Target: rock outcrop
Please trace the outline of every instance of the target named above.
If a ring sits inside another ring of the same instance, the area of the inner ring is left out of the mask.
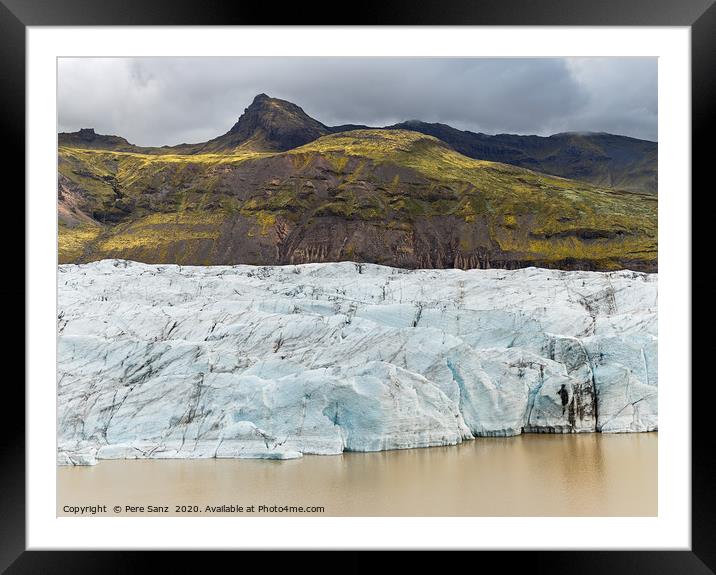
[[[58,464],[91,464],[102,458],[298,457],[305,453],[330,454],[455,444],[478,436],[508,436],[526,432],[566,433],[651,431],[657,429],[657,275],[632,272],[571,272],[529,268],[518,270],[406,270],[351,262],[273,267],[238,266],[186,267],[108,260],[82,265],[61,265],[58,271]]]
[[[60,146],[64,146],[81,149],[95,149],[125,151],[134,151],[142,148],[132,145],[124,138],[114,135],[97,134],[93,128],[83,128],[76,132],[64,133],[58,133],[58,142]]]

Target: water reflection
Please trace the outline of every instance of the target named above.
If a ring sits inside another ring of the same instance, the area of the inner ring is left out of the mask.
[[[513,438],[482,438],[457,446],[370,453],[347,453],[340,456],[306,456],[302,459],[286,461],[236,460],[104,461],[94,467],[58,468],[58,515],[64,505],[107,504],[110,511],[114,504],[163,505],[197,505],[203,510],[206,505],[324,505],[326,515],[371,516],[641,516],[657,514],[657,433],[637,434],[525,435]]]

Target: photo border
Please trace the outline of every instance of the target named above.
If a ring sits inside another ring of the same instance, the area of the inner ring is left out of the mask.
[[[25,35],[27,26],[206,25],[322,24],[315,19],[324,13],[325,25],[529,25],[596,26],[600,25],[691,26],[692,43],[692,187],[707,190],[706,174],[712,160],[710,149],[714,134],[713,103],[716,99],[713,55],[716,51],[716,7],[711,0],[683,0],[679,2],[619,1],[591,2],[571,0],[547,1],[512,0],[477,2],[462,0],[421,2],[418,8],[413,2],[361,2],[361,8],[352,22],[331,21],[336,9],[315,1],[308,12],[305,5],[287,6],[280,10],[264,5],[220,4],[211,0],[200,3],[132,0],[109,4],[79,0],[62,0],[50,3],[39,0],[0,0],[0,35],[2,79],[0,94],[2,132],[9,149],[4,156],[6,167],[25,165]],[[542,567],[556,573],[573,572],[577,563],[581,573],[603,573],[607,571],[709,573],[716,569],[716,552],[713,541],[716,530],[713,454],[716,447],[712,432],[706,428],[710,420],[710,381],[704,380],[701,387],[692,391],[692,551],[620,551],[482,552],[500,565],[501,571],[515,569],[524,564],[539,572]],[[117,569],[134,565],[165,570],[167,566],[167,553],[131,552],[25,551],[25,410],[9,409],[14,419],[6,423],[0,484],[0,569],[12,564],[9,573],[94,571],[110,562]],[[24,391],[10,380],[6,381],[6,406],[25,405]],[[204,553],[181,556],[183,570],[194,564],[207,567]],[[5,186],[8,191],[25,189],[24,172],[17,170],[15,186]],[[710,229],[705,221],[691,229]],[[706,260],[697,260],[692,251],[692,262],[710,263]],[[694,224],[707,214],[697,214]],[[25,350],[33,342],[25,341]]]

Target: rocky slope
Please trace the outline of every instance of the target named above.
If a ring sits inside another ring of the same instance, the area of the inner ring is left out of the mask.
[[[282,152],[255,151],[249,146],[232,154],[154,154],[61,147],[59,155],[59,255],[61,263],[120,258],[146,262],[207,265],[226,264],[281,264],[351,260],[410,268],[513,268],[529,266],[592,270],[627,269],[657,271],[657,197],[608,189],[503,164],[467,158],[431,136],[404,130],[358,130],[323,136],[308,144]]]
[[[58,463],[91,464],[102,458],[245,457],[289,458],[306,453],[328,454],[453,444],[475,437],[518,434],[524,432],[624,432],[657,429],[657,276],[631,272],[568,272],[530,268],[519,270],[405,270],[350,262],[277,267],[185,267],[107,260],[84,265],[62,265],[58,271]]]

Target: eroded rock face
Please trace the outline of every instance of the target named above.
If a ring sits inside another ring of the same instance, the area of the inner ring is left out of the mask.
[[[59,266],[58,464],[91,464],[101,458],[299,457],[304,453],[327,454],[455,444],[477,436],[507,436],[527,432],[623,432],[657,430],[657,275],[632,272],[570,272],[529,268],[518,270],[406,270],[351,262],[268,267],[246,266],[187,267],[106,260],[91,264]]]

